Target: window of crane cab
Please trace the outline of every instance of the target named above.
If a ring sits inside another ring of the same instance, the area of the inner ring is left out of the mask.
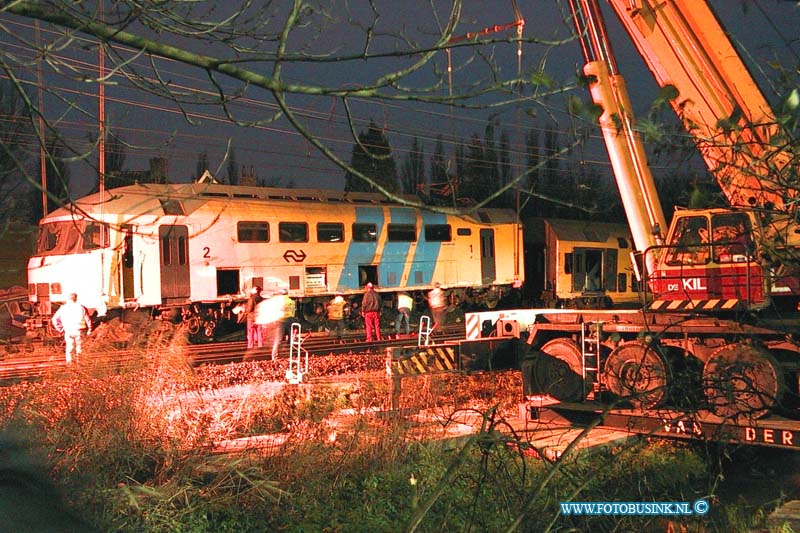
[[[424,228],[425,241],[430,242],[448,242],[452,241],[452,227],[448,224],[427,224]]]
[[[377,228],[376,224],[368,223],[355,223],[352,225],[353,241],[358,242],[377,242]]]
[[[334,243],[343,242],[344,238],[344,225],[341,223],[334,223],[322,222],[317,224],[316,228],[317,234],[317,242],[322,243]]]
[[[666,263],[671,266],[707,264],[710,258],[709,250],[710,242],[708,228],[708,219],[704,216],[685,216],[677,220],[667,253]]]
[[[246,243],[269,242],[269,225],[267,222],[255,221],[241,221],[237,223],[237,238],[238,242]]]
[[[308,242],[308,224],[304,222],[280,222],[278,226],[279,236],[279,242],[297,243],[304,242]]]
[[[389,223],[387,226],[387,240],[391,242],[416,242],[416,228],[414,224],[403,224]]]
[[[749,217],[743,213],[725,213],[712,216],[712,240],[715,261],[720,263],[739,262],[745,262],[752,257],[752,243],[751,239],[752,229]]]

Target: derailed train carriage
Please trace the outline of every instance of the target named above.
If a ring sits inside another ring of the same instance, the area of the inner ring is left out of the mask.
[[[111,317],[130,311],[145,311],[157,316],[190,323],[190,330],[212,338],[217,327],[236,318],[232,312],[254,285],[269,291],[285,289],[298,304],[298,317],[313,320],[330,297],[339,292],[356,301],[369,281],[384,295],[384,305],[391,305],[396,292],[407,291],[421,296],[437,282],[447,289],[453,301],[490,309],[524,282],[521,226],[511,210],[479,209],[474,217],[448,215],[389,202],[380,194],[221,185],[213,181],[179,184],[138,184],[89,195],[46,216],[41,222],[37,248],[28,263],[29,298],[35,313],[26,324],[31,332],[46,327],[53,312],[73,291],[98,318]]]
[[[526,260],[526,299],[534,307],[557,308],[625,308],[639,306],[641,298],[631,255],[633,243],[629,227],[625,224],[592,221],[549,218],[531,218],[524,220],[524,248]]]

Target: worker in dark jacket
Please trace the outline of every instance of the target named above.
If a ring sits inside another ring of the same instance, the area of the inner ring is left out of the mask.
[[[364,318],[366,334],[366,341],[370,342],[374,340],[381,341],[380,320],[380,313],[381,301],[380,296],[375,292],[372,282],[366,284],[366,291],[362,298],[362,302],[361,311]]]
[[[251,289],[251,293],[246,303],[244,312],[246,320],[247,348],[263,347],[263,340],[261,326],[255,323],[255,308],[262,300],[261,291],[261,287],[255,286]]]

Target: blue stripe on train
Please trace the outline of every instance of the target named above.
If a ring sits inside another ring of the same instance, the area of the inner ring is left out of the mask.
[[[346,229],[346,234],[350,232],[350,238],[346,240],[348,244],[341,276],[337,283],[333,284],[333,290],[359,289],[362,285],[359,275],[359,265],[369,265],[374,264],[378,242],[358,242],[353,239],[352,226]],[[384,221],[383,208],[377,207],[355,207],[355,224],[367,224],[372,223],[376,225],[377,235],[381,235],[383,231]]]

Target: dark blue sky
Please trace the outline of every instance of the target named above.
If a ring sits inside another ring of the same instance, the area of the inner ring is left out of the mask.
[[[191,106],[191,125],[174,103],[149,97],[131,89],[125,79],[112,79],[106,90],[106,110],[110,127],[129,143],[127,168],[144,169],[153,155],[169,158],[171,179],[180,180],[193,178],[199,152],[207,151],[213,171],[221,164],[228,141],[234,148],[238,165],[252,166],[261,178],[280,177],[301,187],[342,187],[344,173],[323,157],[284,120],[266,122],[251,129],[228,124],[215,107]],[[570,125],[561,112],[563,101],[559,96],[542,105],[526,103],[472,111],[448,106],[354,98],[349,101],[357,129],[361,130],[372,120],[385,130],[399,163],[404,159],[413,138],[418,138],[429,153],[438,135],[445,139],[445,153],[452,153],[452,138],[467,139],[473,133],[482,134],[490,113],[511,136],[512,162],[523,164],[524,132],[550,124],[566,130]],[[751,66],[769,73],[768,60],[798,67],[800,52],[796,29],[800,26],[800,9],[796,2],[781,0],[713,0],[711,4],[727,29],[739,40],[753,60]],[[560,85],[572,83],[582,61],[577,43],[554,46],[549,42],[568,39],[572,29],[564,20],[566,7],[555,1],[538,1],[518,2],[526,22],[524,37],[540,40],[542,44],[524,44],[522,58],[523,74],[541,67]],[[387,35],[401,33],[429,45],[437,25],[430,5],[439,8],[440,23],[444,23],[450,2],[376,2],[380,12],[371,51],[389,51],[399,45]],[[363,48],[364,32],[353,21],[367,22],[370,13],[366,2],[332,2],[341,21],[320,31],[299,32],[290,44],[296,49],[305,48],[318,53],[360,52]],[[295,97],[289,97],[303,123],[324,141],[337,155],[349,161],[352,144],[342,101],[329,96]],[[347,86],[370,81],[408,61],[389,59],[285,67],[285,78],[293,83]],[[86,111],[74,109],[62,117],[63,103],[49,97],[44,111],[50,119],[63,118],[61,126],[68,137],[82,140],[97,130],[91,116],[97,108],[94,86],[49,73],[45,80]],[[516,44],[502,43],[482,48],[480,56],[467,49],[453,50],[453,90],[457,92],[489,75],[484,59],[499,66],[498,77],[506,79],[517,76]],[[635,112],[643,114],[657,90],[654,82],[609,9],[604,9],[616,56],[636,106]],[[457,35],[515,21],[511,2],[467,1]],[[274,100],[267,91],[250,87],[232,109],[242,121],[264,121],[275,112]],[[205,74],[169,61],[158,62],[161,73],[176,87],[212,89]],[[81,68],[92,69],[97,59],[86,44],[65,51]],[[435,79],[429,67],[402,81],[415,89],[430,86]],[[86,166],[75,165],[73,172],[78,192],[87,188],[93,172]],[[607,167],[603,153],[582,155],[597,165]],[[446,55],[439,51],[432,62],[440,71],[446,67]],[[496,93],[479,100],[483,103],[496,103],[510,96]],[[7,25],[7,32],[30,30],[30,21],[23,20],[19,26]],[[430,94],[442,96],[450,89],[446,84],[434,88]],[[11,53],[19,53],[5,37],[3,46]],[[586,92],[578,88],[575,96],[588,100]],[[512,30],[496,34],[500,38],[513,35]],[[767,85],[762,85],[769,99],[774,98]],[[148,63],[142,59],[136,62],[145,71]],[[200,46],[198,52],[211,53]]]

